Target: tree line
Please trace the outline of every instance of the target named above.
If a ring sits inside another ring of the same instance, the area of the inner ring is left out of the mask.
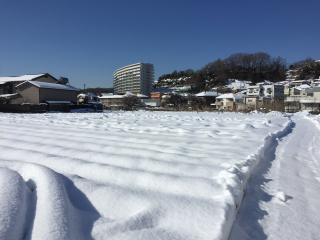
[[[254,84],[261,81],[266,80],[274,82],[282,81],[286,79],[286,59],[281,57],[271,57],[268,53],[262,52],[258,52],[256,53],[239,53],[233,54],[224,59],[218,59],[206,65],[202,68],[196,71],[189,69],[182,71],[175,71],[170,74],[165,74],[159,77],[158,81],[158,85],[162,85],[162,80],[167,79],[175,79],[182,78],[186,79],[184,85],[190,85],[197,89],[204,90],[207,88],[217,87],[226,85],[228,79],[238,79],[250,81]],[[290,66],[291,69],[298,69],[298,79],[317,78],[320,74],[320,64],[315,64],[315,60],[308,58],[306,59],[295,63]]]

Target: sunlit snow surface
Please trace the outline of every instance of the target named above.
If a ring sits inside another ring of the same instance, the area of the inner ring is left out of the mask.
[[[224,239],[228,236],[235,214],[243,196],[245,184],[252,170],[258,162],[258,156],[268,134],[284,130],[289,120],[281,115],[245,114],[146,112],[106,112],[102,113],[5,114],[0,112],[0,239],[84,239]]]

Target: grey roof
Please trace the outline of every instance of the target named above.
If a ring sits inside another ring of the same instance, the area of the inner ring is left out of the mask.
[[[37,87],[42,88],[54,89],[65,90],[74,91],[78,91],[80,90],[72,86],[68,85],[59,84],[43,82],[33,81],[26,81],[16,86],[17,87],[18,87],[24,84],[29,83]]]
[[[55,79],[54,77],[47,73],[43,73],[45,74],[29,74],[20,76],[6,77],[0,77],[0,84],[3,84],[9,82],[15,82],[32,81],[34,79],[47,75],[48,75]]]

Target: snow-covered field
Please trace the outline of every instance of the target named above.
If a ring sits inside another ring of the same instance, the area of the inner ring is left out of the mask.
[[[244,190],[252,172],[272,144],[290,131],[292,123],[290,119],[279,114],[238,114],[234,113],[222,114],[213,113],[129,112],[99,113],[0,114],[0,239],[100,239],[227,239],[244,194]]]

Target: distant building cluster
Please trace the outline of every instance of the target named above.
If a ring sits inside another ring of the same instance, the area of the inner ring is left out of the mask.
[[[275,103],[280,104],[279,110],[290,112],[302,110],[320,111],[320,79],[297,80],[297,70],[289,69],[284,80],[276,83],[265,80],[254,85],[249,81],[234,79],[229,79],[225,86],[210,88],[206,87],[206,91],[201,92],[190,85],[185,84],[186,78],[181,77],[177,79],[162,79],[162,84],[160,88],[155,88],[154,73],[154,65],[150,63],[137,63],[120,68],[114,72],[114,92],[92,92],[84,91],[79,94],[80,90],[70,85],[69,79],[64,77],[56,78],[47,73],[41,74],[32,74],[15,77],[0,77],[0,111],[4,109],[19,110],[18,105],[42,105],[42,109],[53,111],[66,111],[87,107],[97,110],[110,109],[127,109],[126,105],[134,103],[132,107],[174,107],[178,109],[181,105],[184,109],[207,108],[218,111],[258,110],[271,110]],[[96,88],[95,91],[104,90],[101,88]],[[320,63],[317,59],[316,64]]]

